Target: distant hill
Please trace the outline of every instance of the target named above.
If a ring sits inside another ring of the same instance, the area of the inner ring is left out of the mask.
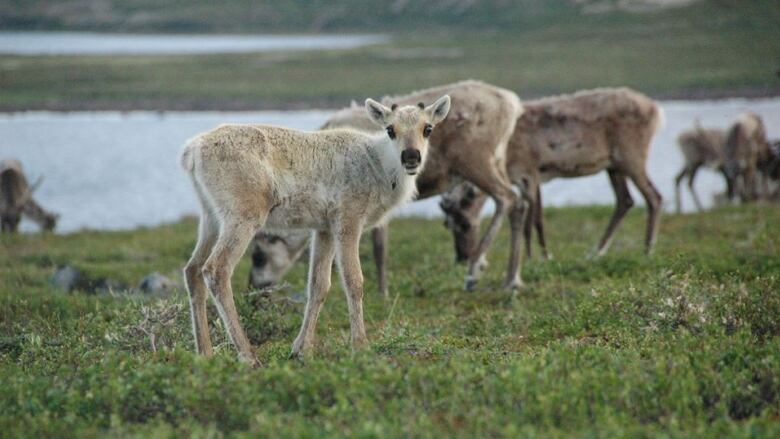
[[[0,30],[91,30],[125,32],[278,32],[361,31],[421,30],[427,28],[514,29],[538,26],[546,23],[569,20],[578,16],[616,12],[632,13],[651,12],[666,8],[689,5],[697,0],[432,0],[424,1],[402,0],[342,0],[338,1],[308,0],[233,0],[217,2],[208,0],[177,1],[170,0],[1,0],[0,5]],[[746,1],[724,0],[711,3],[721,8],[742,5]]]

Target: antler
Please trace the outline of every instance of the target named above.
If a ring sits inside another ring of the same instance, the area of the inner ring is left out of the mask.
[[[20,206],[25,204],[31,199],[34,192],[39,188],[43,181],[44,177],[40,176],[32,185],[27,188],[17,202]]]

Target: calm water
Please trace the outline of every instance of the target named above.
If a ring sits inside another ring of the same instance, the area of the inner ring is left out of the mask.
[[[30,55],[95,55],[134,54],[182,54],[233,53],[325,49],[344,49],[385,42],[387,37],[380,35],[169,35],[147,34],[108,34],[81,32],[0,32],[0,53],[5,54]]]
[[[300,129],[316,129],[330,114],[326,111],[300,112],[243,112],[239,113],[195,112],[156,113],[152,112],[86,112],[64,113],[32,112],[0,115],[0,157],[15,157],[21,160],[31,181],[43,174],[44,183],[35,195],[44,206],[62,215],[58,231],[66,232],[82,229],[124,229],[175,221],[183,215],[195,213],[199,210],[190,185],[177,163],[182,144],[193,135],[225,122],[278,124]],[[664,196],[667,208],[673,207],[673,179],[683,162],[674,140],[681,130],[692,126],[694,118],[699,117],[704,126],[727,127],[739,112],[750,109],[763,116],[771,138],[780,137],[780,98],[765,100],[736,100],[701,102],[663,102],[667,122],[654,139],[649,162],[650,176]],[[567,180],[555,180],[542,187],[545,205],[614,204],[614,196],[605,173],[589,177]],[[696,184],[702,201],[711,206],[713,195],[723,191],[725,186],[720,176],[704,169],[698,175]],[[411,204],[400,211],[401,215],[436,216],[440,214],[435,198]],[[686,209],[693,208],[689,196],[684,190],[683,204]],[[634,198],[641,202],[641,195],[632,187]],[[25,223],[24,230],[35,230],[31,224]]]

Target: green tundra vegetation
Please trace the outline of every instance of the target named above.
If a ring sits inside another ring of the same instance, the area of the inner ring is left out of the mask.
[[[295,299],[305,288],[305,264],[298,264],[281,289],[270,293],[246,290],[249,257],[239,266],[233,280],[239,313],[264,367],[252,370],[237,361],[212,307],[209,314],[217,352],[212,360],[193,354],[187,300],[183,289],[165,298],[132,293],[57,292],[48,283],[57,266],[70,263],[89,276],[134,285],[148,272],[158,271],[177,279],[196,239],[194,220],[133,231],[3,236],[0,254],[0,426],[3,437],[106,436],[173,437],[263,436],[458,437],[779,437],[780,425],[780,206],[757,205],[722,208],[699,214],[664,216],[655,254],[642,255],[643,209],[631,211],[607,256],[593,261],[584,258],[608,220],[610,207],[578,207],[546,210],[552,261],[531,260],[523,270],[528,287],[515,295],[498,289],[506,264],[508,235],[505,227],[489,257],[491,264],[478,292],[462,292],[463,267],[455,265],[450,236],[438,220],[400,219],[392,222],[390,233],[390,299],[378,298],[368,242],[361,247],[366,283],[366,318],[371,347],[365,352],[351,353],[346,305],[337,277],[320,320],[315,355],[304,363],[286,358],[302,317],[302,303]]]
[[[53,6],[51,1],[0,3],[0,28],[121,31],[276,32],[383,32],[393,38],[387,43],[358,49],[276,53],[160,56],[0,56],[0,111],[39,109],[71,110],[90,109],[217,110],[232,109],[331,108],[347,105],[350,100],[403,92],[467,78],[480,79],[512,89],[524,99],[600,86],[631,86],[659,98],[704,98],[728,96],[780,95],[780,82],[774,72],[780,67],[780,7],[775,0],[736,1],[703,0],[682,8],[640,13],[622,12],[584,13],[582,3],[611,3],[562,1],[486,2],[397,2],[353,0],[334,7],[316,3],[308,8],[298,1],[264,2],[197,2],[103,1],[112,7],[88,14],[89,8]]]

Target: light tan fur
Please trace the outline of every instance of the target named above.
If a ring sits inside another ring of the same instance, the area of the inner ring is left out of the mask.
[[[698,211],[702,209],[701,203],[694,189],[694,179],[699,168],[705,166],[723,173],[728,186],[731,184],[730,180],[725,174],[724,166],[725,160],[726,131],[721,129],[703,129],[697,120],[693,129],[685,131],[678,136],[677,142],[684,159],[683,167],[675,179],[675,201],[677,213],[681,212],[680,184],[684,178],[688,176],[688,187]]]
[[[530,254],[530,226],[535,223],[543,250],[546,254],[543,229],[540,183],[560,177],[568,178],[588,175],[607,170],[617,199],[617,207],[608,226],[595,251],[596,256],[606,253],[616,228],[633,203],[627,187],[628,177],[635,183],[647,202],[648,212],[646,251],[650,251],[655,243],[661,204],[661,196],[647,177],[646,162],[651,139],[662,120],[660,109],[652,100],[641,94],[626,88],[582,91],[578,93],[524,102],[524,112],[518,121],[507,152],[507,172],[512,182],[519,188],[531,207],[527,215],[518,209],[510,215],[512,238],[507,283],[522,285],[520,274],[520,230],[524,222],[527,248]],[[473,233],[478,227],[478,214],[461,210],[461,222],[472,222],[468,232],[454,231],[457,239],[459,233]],[[459,195],[448,194],[443,202],[456,206],[460,204]],[[450,217],[454,212],[445,212]]]
[[[429,155],[426,165],[417,181],[418,200],[440,194],[463,180],[470,181],[492,197],[498,207],[487,231],[477,245],[467,270],[466,281],[467,288],[473,288],[484,266],[484,255],[495,237],[503,217],[518,202],[504,171],[504,160],[509,139],[513,132],[517,118],[522,114],[522,104],[513,92],[477,81],[462,81],[401,96],[384,97],[381,101],[386,105],[411,105],[421,102],[428,102],[445,92],[452,97],[452,106],[449,117],[437,126],[430,139]],[[364,130],[373,130],[365,113],[353,105],[335,113],[322,128],[347,127]],[[373,231],[374,251],[379,275],[380,293],[387,295],[386,274],[383,261],[386,257],[386,230],[381,226]],[[264,271],[267,277],[255,276],[255,286],[277,281],[286,268],[272,274],[269,269]],[[262,258],[269,259],[275,257],[268,254]],[[256,255],[264,251],[256,248]],[[267,248],[260,240],[259,246]],[[266,253],[275,252],[271,247]],[[295,253],[287,249],[286,254]]]
[[[264,125],[224,125],[194,138],[186,144],[181,161],[190,176],[202,207],[198,242],[184,273],[191,304],[192,320],[197,352],[210,356],[213,351],[208,331],[206,312],[206,290],[211,294],[230,338],[243,361],[253,364],[257,361],[236,313],[230,282],[234,268],[257,230],[313,230],[307,303],[301,330],[293,345],[292,355],[301,356],[312,347],[316,322],[330,286],[332,261],[336,258],[347,298],[353,347],[357,349],[367,344],[362,311],[363,279],[358,252],[359,238],[364,227],[371,227],[384,221],[391,210],[412,198],[415,191],[415,175],[424,167],[429,141],[423,134],[426,124],[435,125],[447,117],[451,98],[444,96],[428,107],[407,106],[392,110],[370,99],[366,101],[366,111],[379,126],[393,126],[397,136],[393,140],[385,134],[369,134],[353,130],[337,129],[310,133]]]

